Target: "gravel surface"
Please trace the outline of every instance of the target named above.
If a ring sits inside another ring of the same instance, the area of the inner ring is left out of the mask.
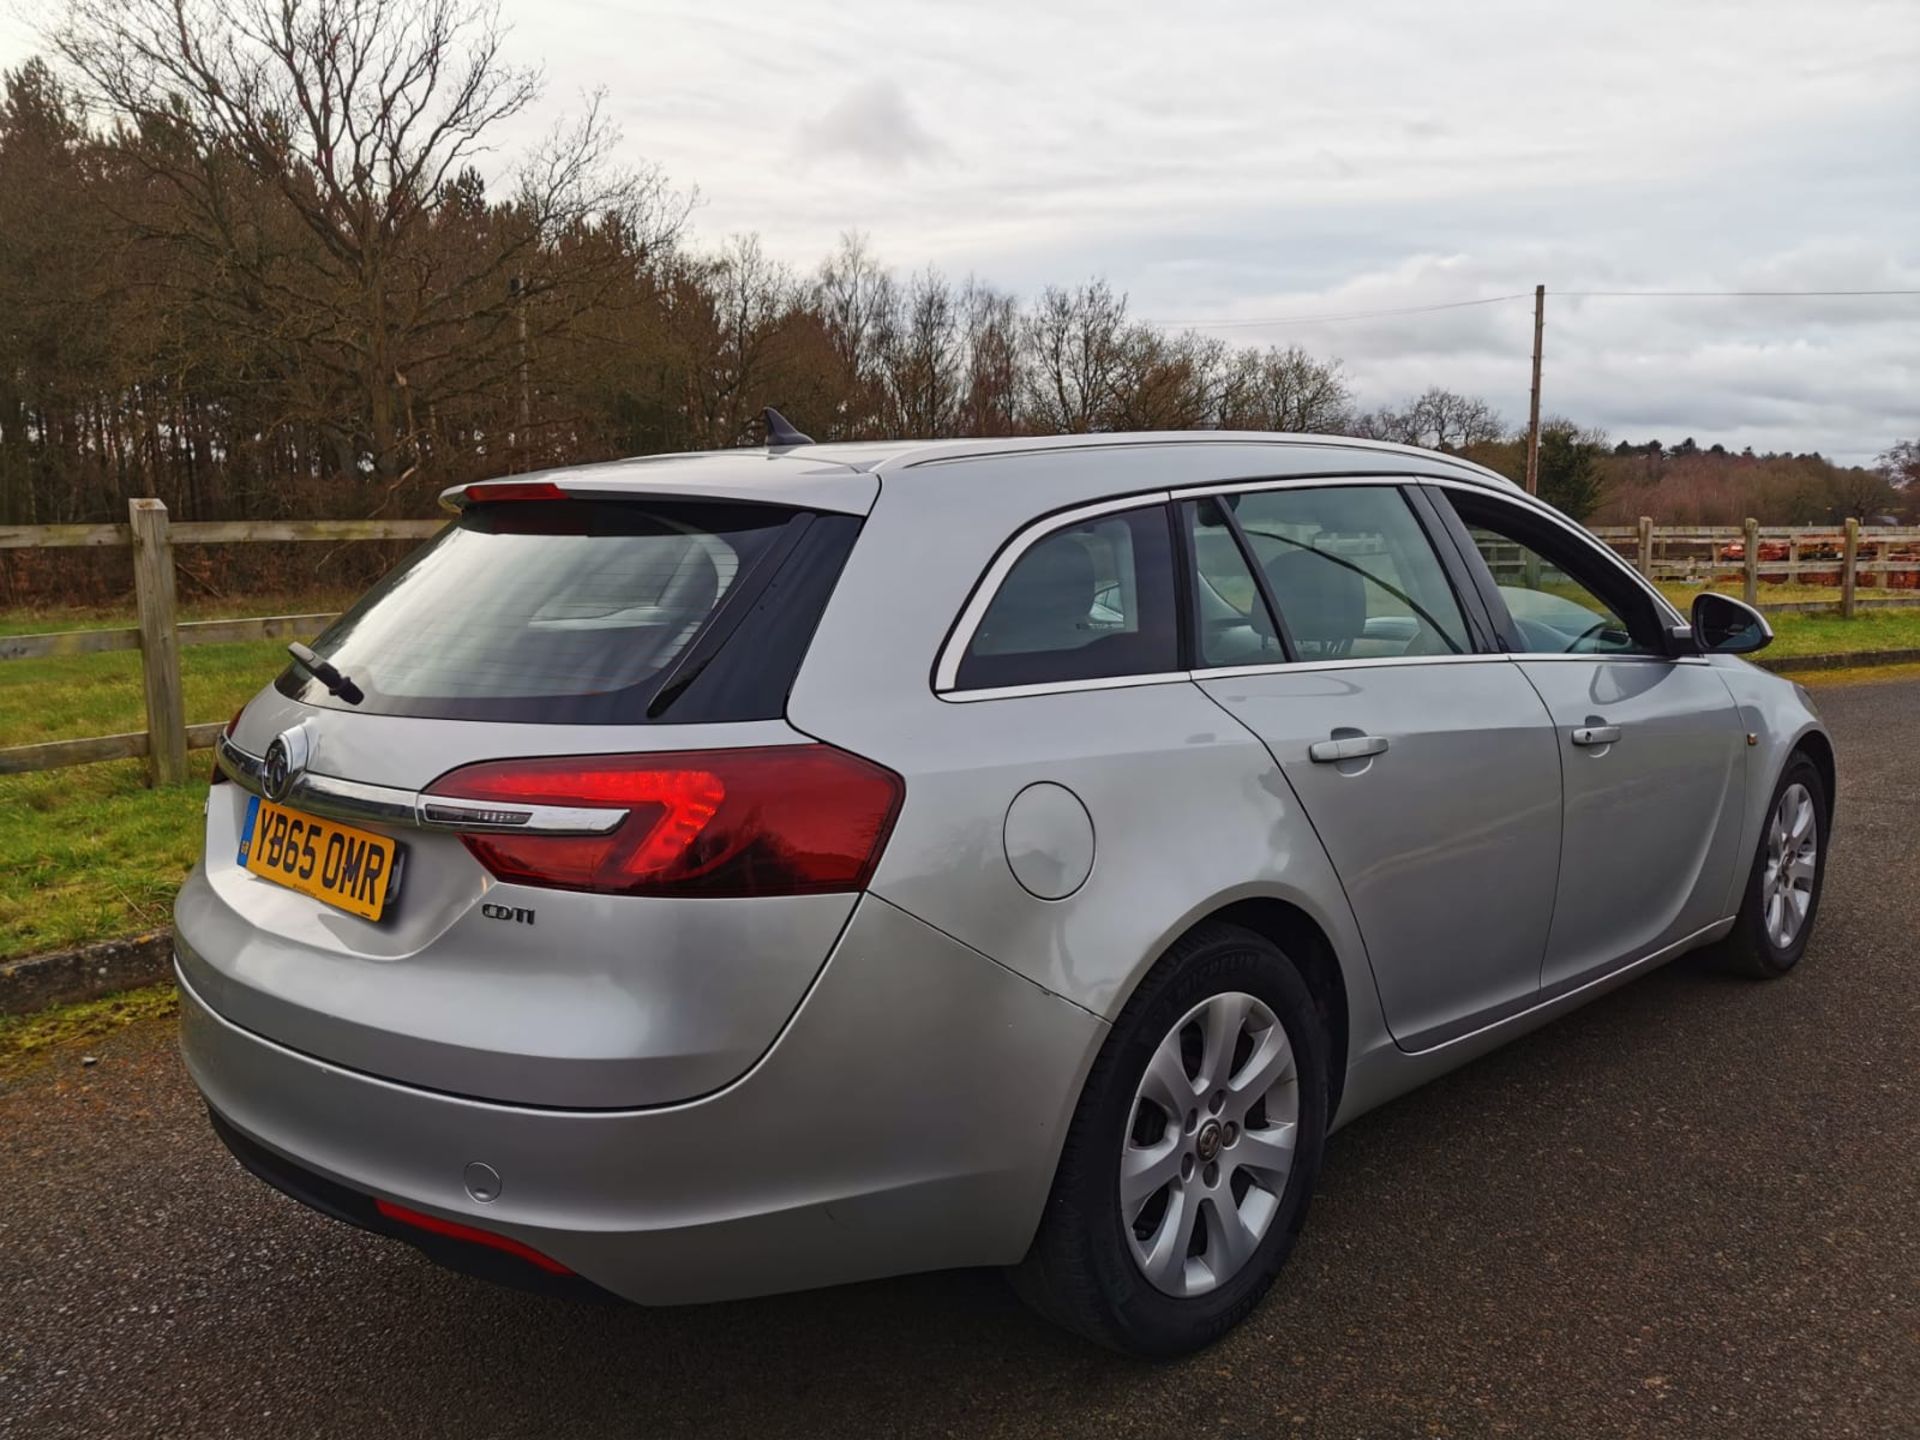
[[[436,1270],[408,1250],[317,1217],[243,1174],[210,1133],[164,1024],[144,1024],[60,1058],[0,1093],[0,1435],[531,1436],[802,1434],[1155,1435],[1920,1435],[1920,985],[1920,681],[1826,690],[1818,698],[1841,747],[1842,809],[1817,938],[1799,972],[1781,983],[1734,982],[1682,965],[1647,978],[1357,1123],[1334,1139],[1303,1239],[1274,1293],[1239,1333],[1188,1362],[1146,1367],[1093,1350],[1031,1319],[992,1273],[954,1273],[725,1306],[665,1311],[544,1301]]]

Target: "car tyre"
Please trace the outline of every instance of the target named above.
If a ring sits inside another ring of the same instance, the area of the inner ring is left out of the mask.
[[[1318,1174],[1328,1118],[1327,1042],[1318,1009],[1299,973],[1279,947],[1247,929],[1210,921],[1188,934],[1158,961],[1125,1007],[1094,1061],[1068,1133],[1045,1212],[1027,1257],[1011,1275],[1016,1291],[1041,1314],[1101,1345],[1144,1357],[1173,1357],[1205,1347],[1238,1323],[1262,1298],[1292,1250]],[[1122,1167],[1163,1154],[1177,1177],[1135,1209],[1134,1196],[1158,1174],[1125,1180]],[[1171,1108],[1153,1100],[1183,1079],[1193,1087],[1191,1113],[1169,1123]],[[1176,1243],[1189,1206],[1199,1238]],[[1243,1016],[1230,1044],[1214,1047],[1213,1036],[1227,1034],[1237,1011]],[[1276,1160],[1289,1139],[1292,1156],[1282,1179]],[[1180,1076],[1166,1068],[1170,1055],[1180,1060]]]
[[[1738,916],[1731,932],[1708,953],[1717,968],[1754,979],[1778,978],[1793,970],[1806,950],[1817,916],[1827,856],[1831,804],[1821,770],[1805,752],[1796,752],[1787,764],[1771,796]]]

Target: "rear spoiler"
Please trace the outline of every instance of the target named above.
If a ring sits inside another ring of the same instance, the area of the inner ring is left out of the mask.
[[[445,489],[438,498],[443,509],[456,513],[477,504],[579,500],[605,500],[642,503],[664,501],[748,504],[864,516],[870,512],[881,488],[877,475],[813,454],[804,447],[639,458],[525,475],[473,481]]]

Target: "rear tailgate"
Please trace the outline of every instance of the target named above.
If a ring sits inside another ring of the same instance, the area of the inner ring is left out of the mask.
[[[175,907],[182,964],[204,998],[232,1020],[298,1050],[395,1080],[488,1099],[596,1109],[670,1103],[726,1085],[769,1046],[828,956],[864,884],[865,866],[822,864],[821,855],[882,843],[892,815],[876,788],[898,783],[865,763],[824,751],[781,719],[787,688],[859,522],[850,518],[760,507],[564,502],[478,507],[345,615],[314,647],[365,693],[354,705],[294,669],[245,709],[220,752],[231,782],[210,791],[206,854]],[[339,825],[394,842],[394,879],[374,919],[291,887],[326,868]],[[249,818],[277,797],[297,817],[321,817],[321,854],[285,875],[248,870],[240,855]],[[887,814],[780,846],[766,837],[813,819],[786,815],[766,787],[816,776]],[[265,763],[277,742],[297,762],[284,780]],[[524,816],[558,816],[560,833],[534,835]]]

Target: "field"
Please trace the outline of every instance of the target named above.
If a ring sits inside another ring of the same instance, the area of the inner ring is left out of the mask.
[[[191,758],[198,779],[169,791],[146,788],[142,761],[117,761],[0,778],[0,959],[132,932],[166,922],[173,892],[198,855],[209,756],[199,751]],[[137,651],[0,662],[0,747],[144,729]],[[223,721],[285,665],[285,649],[279,640],[183,648],[182,667],[188,723]],[[1773,656],[1920,648],[1920,609],[1864,612],[1850,623],[1836,616],[1788,614],[1775,617]],[[182,620],[338,610],[350,597],[334,591],[248,599],[237,606],[182,605]],[[130,611],[66,608],[0,614],[0,635],[131,625]],[[1696,590],[1679,585],[1664,587],[1683,610]],[[1870,672],[1802,677],[1813,683],[1866,678]],[[1765,599],[1803,599],[1772,587]],[[1832,599],[1832,591],[1816,591],[1803,598]]]

